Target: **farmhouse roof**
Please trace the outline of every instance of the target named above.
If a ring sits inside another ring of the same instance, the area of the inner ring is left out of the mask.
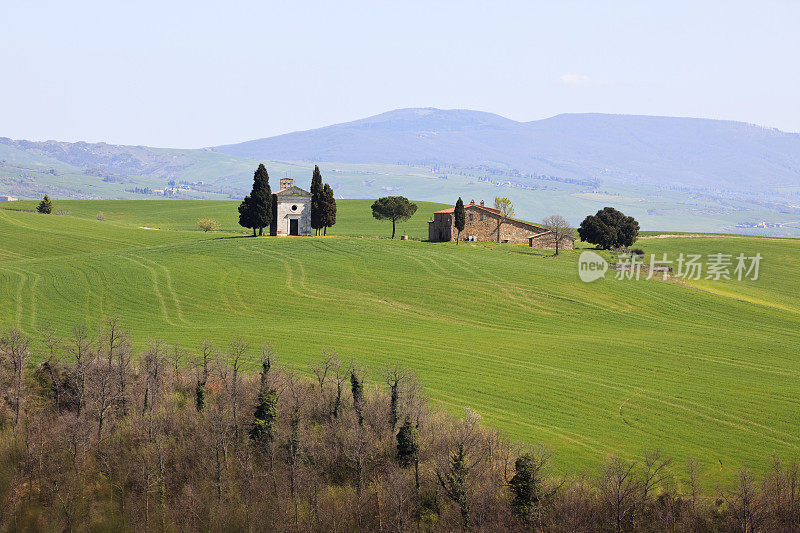
[[[463,207],[467,208],[472,207],[481,209],[488,212],[496,215],[500,214],[500,210],[486,206],[482,200],[480,204],[477,204],[473,201]],[[434,213],[453,213],[455,208],[456,207],[452,207],[447,209],[438,211]]]

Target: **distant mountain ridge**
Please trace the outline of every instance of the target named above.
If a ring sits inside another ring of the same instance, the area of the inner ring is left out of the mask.
[[[191,157],[179,151],[156,149],[143,146],[115,145],[103,143],[16,140],[0,137],[0,144],[8,148],[1,154],[13,160],[16,154],[23,153],[29,156],[39,156],[65,164],[76,169],[101,169],[108,172],[115,172],[127,175],[140,175],[162,179],[167,178],[189,167],[193,161]]]
[[[242,157],[273,160],[469,166],[483,166],[565,177],[597,179],[648,185],[746,190],[800,186],[800,135],[739,122],[705,119],[630,115],[584,114],[564,114],[537,121],[519,122],[490,113],[466,110],[443,110],[432,108],[413,108],[392,111],[356,121],[235,144],[212,147],[214,151]]]

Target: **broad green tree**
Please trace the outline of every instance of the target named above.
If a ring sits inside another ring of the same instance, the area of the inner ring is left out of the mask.
[[[52,203],[48,195],[46,193],[43,198],[37,207],[37,212],[43,214],[52,214]]]
[[[457,237],[456,242],[458,245],[460,238],[460,233],[464,230],[465,226],[465,220],[466,218],[464,206],[462,199],[459,197],[455,205],[454,212],[454,225],[457,231]]]
[[[627,216],[612,207],[605,207],[593,215],[589,215],[583,220],[578,229],[578,233],[582,241],[597,245],[603,249],[632,246],[638,237],[639,224],[633,217]]]
[[[396,231],[396,223],[400,221],[405,221],[411,218],[417,210],[417,204],[410,202],[407,198],[400,196],[381,197],[371,205],[373,217],[379,220],[391,220],[392,224],[392,239],[394,239]]]

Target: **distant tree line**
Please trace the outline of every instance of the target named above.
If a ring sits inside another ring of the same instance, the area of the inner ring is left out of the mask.
[[[635,459],[609,456],[594,474],[574,476],[558,472],[547,449],[510,443],[469,410],[460,418],[429,406],[413,373],[395,364],[371,372],[355,361],[347,362],[328,350],[310,367],[310,378],[279,366],[269,345],[255,347],[238,337],[221,347],[207,340],[190,349],[153,340],[138,352],[118,319],[107,319],[97,332],[80,326],[63,338],[46,329],[34,340],[14,328],[0,334],[0,530],[241,531],[744,531],[796,531],[800,526],[800,495],[797,465],[775,461],[761,478],[743,468],[732,482],[721,488],[701,486],[702,472],[694,460],[679,466],[656,450]]]

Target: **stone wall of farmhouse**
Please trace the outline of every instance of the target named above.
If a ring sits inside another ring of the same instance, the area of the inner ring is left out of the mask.
[[[465,205],[465,227],[461,234],[461,240],[467,240],[473,236],[477,241],[492,242],[498,242],[497,234],[499,216],[472,205]],[[505,219],[500,226],[500,242],[505,242],[521,244],[529,244],[529,236],[542,235],[538,238],[534,239],[533,246],[539,248],[553,248],[552,244],[546,234],[546,229],[520,221],[511,219]],[[457,232],[454,227],[454,218],[452,213],[434,213],[433,221],[429,223],[429,241],[452,241],[456,239]],[[561,243],[560,248],[565,249],[574,249],[574,241],[565,239]]]
[[[506,242],[522,244],[528,244],[528,237],[543,232],[543,229],[520,221],[509,219],[505,219],[502,223],[500,231],[501,237],[501,242]]]
[[[462,240],[466,240],[471,236],[478,241],[497,241],[497,216],[473,206],[467,205],[465,209],[465,227],[460,236]],[[454,241],[458,233],[454,226],[454,215],[450,213],[434,213],[434,220],[429,225],[429,241]]]
[[[474,206],[465,206],[465,227],[461,234],[462,238],[473,237],[478,241],[497,241],[497,217],[494,215]]]
[[[434,213],[433,222],[429,222],[429,241],[435,242],[450,241],[451,240],[451,232],[453,224],[452,215],[447,213]]]
[[[552,239],[550,232],[546,232],[536,236],[533,240],[531,244],[533,248],[554,249],[555,245]],[[574,239],[563,239],[559,245],[559,249],[574,249],[575,243]]]
[[[478,241],[491,242],[498,242],[498,225],[499,215],[491,213],[472,205],[466,205],[465,210],[465,227],[461,234],[461,239],[467,240],[471,237]],[[500,242],[507,242],[523,244],[528,244],[528,237],[544,231],[543,229],[517,220],[505,219],[500,226]],[[434,213],[434,219],[429,224],[429,241],[454,241],[458,233],[454,226],[454,217],[452,213]]]

